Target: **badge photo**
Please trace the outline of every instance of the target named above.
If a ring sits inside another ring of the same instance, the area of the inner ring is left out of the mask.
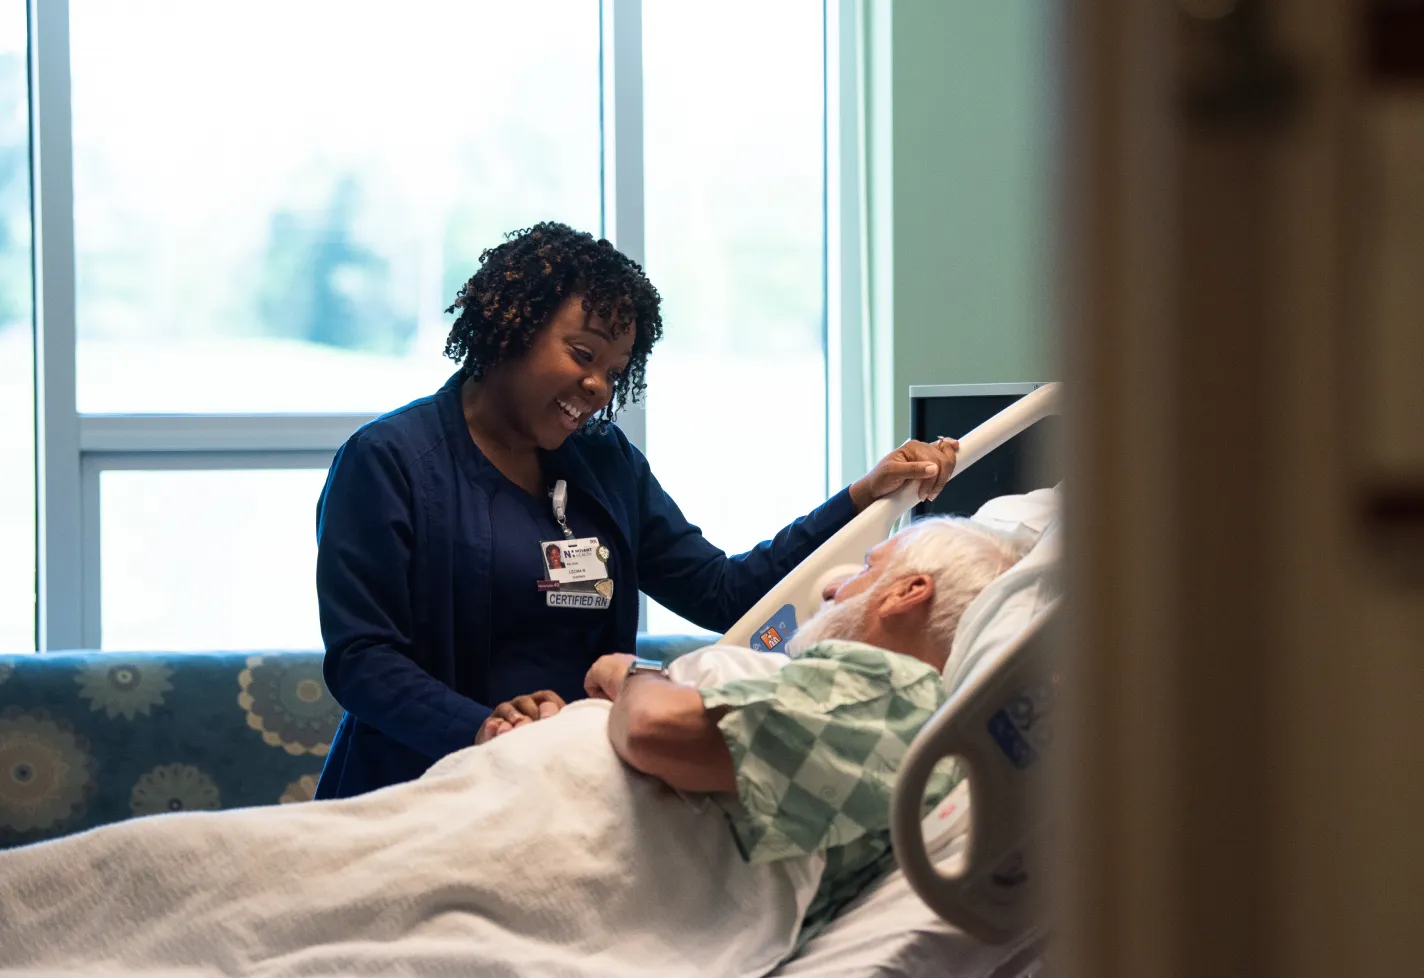
[[[562,555],[562,550],[560,544],[556,542],[549,542],[543,545],[546,576],[550,579],[555,579],[552,572],[566,570]]]

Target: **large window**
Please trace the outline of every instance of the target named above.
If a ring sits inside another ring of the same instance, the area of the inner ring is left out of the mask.
[[[408,0],[395,4],[276,0],[70,0],[78,407],[83,412],[284,412],[381,411],[431,391],[451,371],[441,355],[447,324],[442,312],[485,248],[507,231],[550,217],[595,230],[600,222],[599,6],[586,0],[532,3]]]
[[[649,3],[644,8],[644,87],[646,234],[649,273],[665,296],[666,336],[650,363],[647,452],[661,483],[712,541],[732,553],[748,549],[826,498],[824,222],[823,6],[820,0],[725,0],[719,4]],[[688,627],[655,603],[649,610],[649,627],[656,631]]]
[[[688,516],[727,551],[745,550],[824,499],[827,489],[825,19],[823,0],[694,4],[671,0],[413,0],[409,2],[113,0],[47,0],[3,7],[0,36],[0,461],[0,649],[85,647],[189,650],[318,647],[313,571],[315,503],[331,453],[365,419],[433,390],[455,367],[442,354],[453,293],[504,233],[549,218],[604,234],[644,265],[665,299],[665,339],[651,359],[647,405],[626,415],[625,428]],[[653,604],[644,623],[657,632],[688,625]],[[30,206],[38,219],[33,256],[40,316],[31,316]]]

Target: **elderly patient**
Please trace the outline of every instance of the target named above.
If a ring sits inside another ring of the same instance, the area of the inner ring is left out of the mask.
[[[550,718],[501,728],[489,743],[448,756],[418,780],[351,799],[277,808],[156,816],[0,855],[0,968],[266,975],[486,974],[495,975],[765,975],[889,865],[889,804],[895,773],[909,742],[945,699],[940,677],[960,617],[977,593],[1021,556],[1017,545],[970,522],[936,519],[918,523],[870,551],[860,572],[826,590],[826,605],[792,638],[789,657],[715,645],[676,660],[666,672],[631,670],[632,656],[607,654],[592,664],[585,683],[590,696]],[[953,785],[942,775],[931,792],[940,796]]]

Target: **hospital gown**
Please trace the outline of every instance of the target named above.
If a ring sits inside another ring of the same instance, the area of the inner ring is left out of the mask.
[[[918,660],[861,643],[828,640],[812,646],[770,677],[730,681],[701,691],[706,708],[727,708],[718,724],[734,762],[738,796],[718,796],[743,857],[754,863],[826,851],[826,868],[803,923],[797,946],[810,939],[865,887],[893,865],[889,826],[891,798],[898,768],[913,738],[946,699],[939,672]],[[938,803],[962,777],[956,766],[935,771],[927,788],[926,805]]]

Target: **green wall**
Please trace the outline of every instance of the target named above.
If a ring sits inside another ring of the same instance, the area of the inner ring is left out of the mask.
[[[889,395],[893,398],[894,443],[908,433],[907,387],[914,384],[1007,382],[1052,379],[1048,316],[1050,277],[1050,125],[1049,3],[1045,0],[894,0],[869,19],[870,103],[869,151],[873,289],[875,317],[891,316]]]

